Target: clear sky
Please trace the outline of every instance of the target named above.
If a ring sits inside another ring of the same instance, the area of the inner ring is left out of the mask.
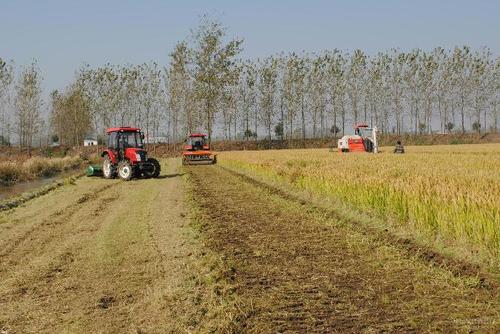
[[[429,50],[437,46],[450,47],[466,44],[476,48],[488,45],[496,56],[500,55],[500,0],[315,0],[303,1],[287,0],[251,0],[243,1],[231,0],[136,1],[128,0],[43,0],[0,0],[0,57],[14,60],[17,65],[29,63],[33,58],[37,60],[45,78],[44,87],[47,91],[56,88],[62,88],[73,78],[75,70],[85,62],[95,66],[107,63],[137,63],[154,60],[162,64],[168,63],[168,55],[177,41],[185,39],[198,23],[200,15],[207,14],[220,19],[228,28],[228,35],[245,38],[243,57],[261,57],[282,51],[316,51],[337,48],[342,50],[360,48],[372,54],[378,51],[396,47],[406,50],[417,47]]]

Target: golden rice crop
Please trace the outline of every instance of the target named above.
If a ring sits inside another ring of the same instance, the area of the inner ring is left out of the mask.
[[[342,154],[322,149],[226,152],[220,155],[220,162],[228,167],[289,184],[301,189],[325,196],[331,196],[362,210],[368,210],[384,217],[395,217],[402,226],[410,226],[431,236],[447,240],[464,242],[472,249],[491,259],[497,259],[500,254],[500,145],[496,144],[408,147],[406,155],[396,155],[391,153],[391,148],[382,149],[382,154]]]

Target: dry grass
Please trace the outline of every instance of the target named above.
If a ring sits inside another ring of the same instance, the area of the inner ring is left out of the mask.
[[[60,172],[76,168],[82,164],[83,160],[79,154],[74,156],[69,156],[62,158],[54,158],[32,157],[22,162],[18,161],[10,161],[0,162],[0,184],[10,184],[21,181],[25,181],[35,179],[41,177],[45,177],[54,175]]]
[[[184,284],[199,272],[191,272],[194,254],[202,253],[184,232],[189,229],[185,213],[181,179],[177,173],[180,162],[168,166],[162,165],[164,178],[126,182],[96,178],[80,178],[72,185],[63,186],[20,207],[0,213],[0,322],[0,332],[11,333],[177,333],[188,332],[190,314],[199,314],[202,305],[193,303],[190,296],[195,294]]]
[[[500,146],[492,144],[479,145],[408,147],[406,155],[396,155],[389,153],[392,148],[385,148],[380,155],[360,154],[343,155],[325,150],[293,150],[221,153],[220,162],[224,165],[304,190],[316,195],[339,199],[357,209],[374,213],[383,218],[393,218],[401,226],[426,235],[428,239],[440,240],[444,243],[460,244],[469,249],[471,253],[485,261],[490,266],[497,268],[500,246],[500,164]]]

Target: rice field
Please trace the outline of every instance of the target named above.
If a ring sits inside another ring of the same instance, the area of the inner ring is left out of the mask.
[[[219,161],[223,165],[274,182],[278,182],[296,189],[339,200],[354,209],[372,214],[389,224],[396,224],[400,228],[422,235],[429,240],[443,244],[461,245],[473,256],[498,269],[500,250],[500,144],[482,144],[478,145],[461,145],[408,147],[405,155],[394,155],[390,147],[382,148],[380,154],[341,154],[323,149],[259,151],[238,151],[221,153]]]

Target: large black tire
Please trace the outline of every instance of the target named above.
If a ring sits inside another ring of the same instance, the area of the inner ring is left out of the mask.
[[[132,179],[134,172],[132,167],[129,162],[124,160],[125,161],[121,161],[118,165],[118,176],[123,180],[128,181],[131,179]]]
[[[111,179],[115,178],[116,174],[112,163],[111,160],[107,154],[104,160],[102,169],[103,173],[103,177],[107,179]]]
[[[146,172],[145,175],[146,177],[151,178],[156,178],[160,175],[161,169],[160,163],[155,159],[153,158],[149,158],[147,161],[153,164],[154,168],[155,169],[151,172]]]

